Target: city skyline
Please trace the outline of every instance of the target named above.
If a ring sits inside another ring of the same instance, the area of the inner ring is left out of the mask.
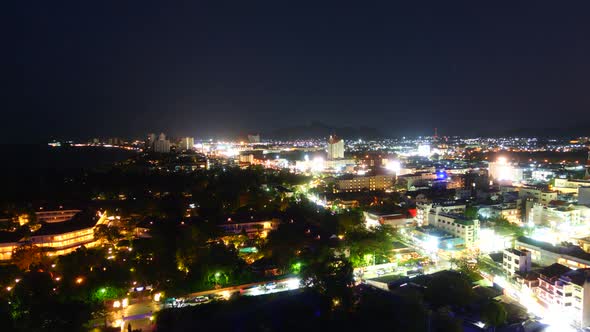
[[[442,135],[502,134],[522,128],[588,127],[588,96],[584,93],[589,70],[590,46],[584,42],[588,25],[585,17],[589,4],[567,6],[511,4],[507,6],[489,6],[479,3],[382,4],[365,6],[293,3],[222,4],[212,3],[122,5],[114,2],[97,5],[75,4],[61,7],[42,2],[33,7],[16,2],[6,9],[8,26],[22,27],[5,42],[12,51],[1,55],[9,66],[6,78],[12,83],[2,105],[6,116],[0,132],[5,142],[40,141],[52,138],[108,136],[142,136],[147,132],[169,132],[179,136],[227,136],[256,132],[267,136],[276,130],[320,121],[334,127],[373,127],[385,136],[429,135],[436,126]]]

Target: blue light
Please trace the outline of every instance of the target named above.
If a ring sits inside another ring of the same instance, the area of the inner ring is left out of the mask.
[[[437,179],[442,180],[446,179],[447,177],[447,173],[444,171],[440,171],[436,173],[437,177]]]

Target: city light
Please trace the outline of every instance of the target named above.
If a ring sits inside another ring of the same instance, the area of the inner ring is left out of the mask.
[[[297,278],[291,278],[286,281],[287,287],[288,289],[292,289],[291,290],[300,288],[301,283],[301,279]]]

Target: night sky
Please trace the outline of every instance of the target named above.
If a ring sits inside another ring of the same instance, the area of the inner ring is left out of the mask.
[[[320,122],[333,126],[370,126],[389,136],[431,133],[436,126],[442,135],[499,132],[519,128],[567,127],[590,122],[590,1],[350,1],[184,1],[117,1],[12,1],[2,4],[3,38],[2,54],[4,89],[0,137],[6,142],[36,141],[49,138],[129,136],[162,131],[178,136],[234,135],[249,132],[268,132],[285,127]]]

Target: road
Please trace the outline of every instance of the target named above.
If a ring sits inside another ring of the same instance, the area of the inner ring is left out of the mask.
[[[121,327],[121,331],[126,331],[130,323],[133,329],[140,329],[143,331],[153,331],[155,327],[153,319],[153,314],[162,309],[164,305],[160,302],[155,302],[150,296],[131,300],[128,306],[124,308],[111,308],[107,315],[106,322],[109,326]],[[218,295],[226,299],[232,294],[237,292],[242,296],[256,296],[294,290],[300,288],[300,279],[292,277],[273,281],[274,282],[266,281],[240,285],[219,289],[197,292],[185,295],[183,298],[194,298],[200,296],[209,296]],[[189,305],[179,301],[178,307]]]

